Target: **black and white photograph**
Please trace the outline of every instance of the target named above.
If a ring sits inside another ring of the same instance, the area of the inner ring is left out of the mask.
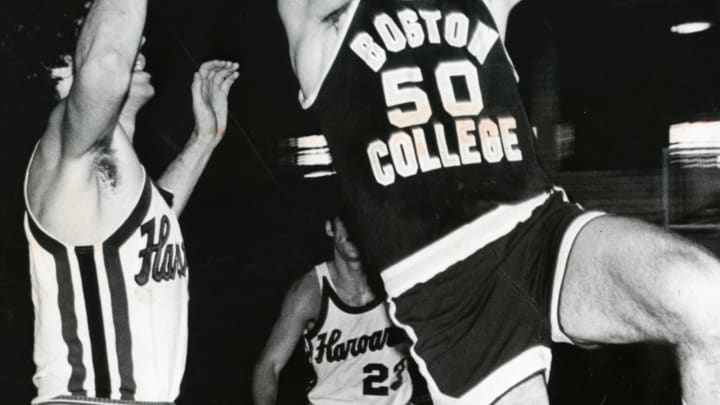
[[[0,121],[5,141],[0,153],[0,404],[26,405],[715,405],[720,404],[720,2],[713,0],[4,0],[0,6]]]

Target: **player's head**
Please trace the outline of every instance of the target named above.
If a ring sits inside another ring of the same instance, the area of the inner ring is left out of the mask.
[[[347,261],[359,261],[360,257],[358,249],[356,245],[352,241],[345,224],[339,215],[334,216],[326,221],[326,232],[328,236],[332,238],[335,252],[340,255],[340,257]]]

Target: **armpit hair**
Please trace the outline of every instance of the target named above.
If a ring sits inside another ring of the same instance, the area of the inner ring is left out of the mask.
[[[111,144],[112,137],[106,137],[96,145],[94,164],[101,181],[111,188],[115,188],[118,180],[118,175],[117,164]]]

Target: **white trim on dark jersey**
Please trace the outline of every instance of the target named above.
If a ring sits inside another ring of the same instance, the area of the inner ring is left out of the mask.
[[[534,209],[540,206],[550,197],[550,192],[541,194],[517,204],[502,204],[471,222],[462,226],[454,231],[402,260],[381,273],[386,291],[392,297],[397,297],[415,285],[429,280],[458,262],[464,260],[479,249],[513,230],[517,225],[530,217]]]
[[[308,109],[312,107],[322,87],[329,72],[333,66],[343,44],[344,44],[348,31],[356,13],[360,0],[353,0],[348,7],[347,14],[345,17],[345,21],[338,34],[337,43],[332,52],[332,57],[328,60],[323,72],[318,81],[311,92],[307,95],[303,93],[302,88],[298,93],[298,97],[300,104],[303,109]],[[506,56],[515,76],[517,82],[519,80],[519,75],[511,58],[507,50],[503,47]],[[485,5],[492,14],[493,9],[486,0],[482,0]]]

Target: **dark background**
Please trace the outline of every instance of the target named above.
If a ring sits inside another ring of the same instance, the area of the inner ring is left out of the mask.
[[[222,58],[239,62],[241,75],[230,95],[231,122],[226,138],[216,151],[181,220],[188,246],[191,269],[190,351],[180,404],[249,404],[251,370],[279,308],[281,298],[291,281],[330,253],[322,227],[323,181],[302,180],[298,170],[277,163],[285,150],[277,145],[280,140],[319,132],[312,113],[301,111],[296,100],[298,87],[291,70],[284,34],[272,0],[150,0],[145,49],[157,96],[140,115],[136,143],[138,153],[152,175],[157,176],[179,150],[193,127],[189,89],[193,71],[203,60]],[[717,117],[720,100],[720,30],[716,27],[703,33],[683,36],[671,34],[670,25],[694,16],[718,20],[718,2],[678,0],[525,0],[511,17],[507,44],[521,77],[521,90],[531,119],[538,128],[539,151],[552,174],[585,173],[610,170],[633,173],[661,168],[661,149],[667,145],[668,124],[692,119]],[[0,383],[1,403],[25,404],[35,395],[32,383],[32,311],[22,219],[22,177],[31,150],[44,128],[45,120],[54,103],[47,68],[58,63],[60,54],[72,52],[76,19],[83,14],[83,0],[3,0],[0,11],[0,133],[4,139],[0,151]],[[678,391],[669,350],[646,346],[613,347],[589,352],[557,345],[550,393],[557,404],[676,404]],[[284,374],[282,401],[300,404],[305,375],[301,356],[297,354]]]

